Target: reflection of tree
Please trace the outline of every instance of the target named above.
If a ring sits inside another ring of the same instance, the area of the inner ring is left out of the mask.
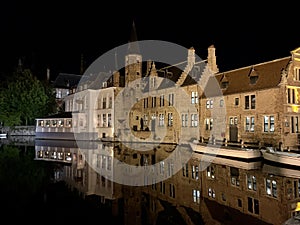
[[[1,201],[5,206],[5,208],[9,210],[14,209],[23,211],[30,208],[39,197],[42,197],[38,195],[43,193],[44,186],[49,179],[47,176],[48,172],[41,166],[39,161],[34,161],[34,149],[27,147],[26,151],[19,148],[21,147],[6,145],[0,148],[0,189]]]

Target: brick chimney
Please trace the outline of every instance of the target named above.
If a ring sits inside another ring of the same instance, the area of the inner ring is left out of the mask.
[[[219,71],[218,66],[217,68],[216,60],[215,49],[214,45],[212,45],[208,47],[208,54],[207,61],[209,69],[214,73],[218,73]]]

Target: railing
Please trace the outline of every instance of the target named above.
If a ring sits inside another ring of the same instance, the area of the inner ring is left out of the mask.
[[[226,139],[221,140],[217,139],[213,139],[207,138],[208,139],[203,138],[202,139],[201,143],[211,144],[214,145],[228,147],[245,148],[256,149],[260,149],[261,147],[261,143],[259,141],[255,142],[246,142],[242,140],[241,140],[238,142],[233,142],[229,141]]]

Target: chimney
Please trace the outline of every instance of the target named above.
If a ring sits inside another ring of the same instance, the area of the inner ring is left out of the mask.
[[[195,63],[195,50],[192,46],[189,50],[188,48],[188,57],[187,59],[188,63],[188,67],[191,68],[192,68]]]
[[[219,71],[218,66],[217,68],[216,60],[215,49],[214,45],[212,45],[208,47],[208,54],[207,61],[209,69],[214,73],[218,73]]]

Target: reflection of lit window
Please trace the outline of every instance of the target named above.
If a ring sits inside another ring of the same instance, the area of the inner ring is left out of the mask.
[[[170,176],[174,175],[174,164],[171,160],[169,163],[168,161],[168,176]]]
[[[101,159],[101,155],[97,155],[96,167],[99,168],[100,168]]]
[[[277,196],[277,182],[275,180],[267,179],[266,180],[266,191],[267,195],[272,196],[276,198]]]
[[[254,190],[255,192],[257,187],[256,186],[256,177],[251,175],[247,175],[247,185],[249,190]]]
[[[68,161],[71,161],[72,158],[71,158],[71,153],[70,152],[66,154],[66,157],[65,158]],[[76,156],[75,156],[76,157]],[[76,158],[75,159],[76,159]]]
[[[240,182],[238,178],[236,177],[232,177],[231,180],[231,184],[237,186],[241,185],[240,184]]]
[[[215,178],[215,174],[214,167],[212,166],[208,166],[207,169],[207,176],[213,179]]]
[[[197,166],[193,165],[192,168],[192,178],[198,180],[199,176],[198,172],[199,174],[199,167],[196,165]]]
[[[182,169],[183,175],[184,177],[188,177],[188,164],[186,163],[182,165]]]
[[[164,161],[161,161],[160,164],[160,174],[164,174]]]
[[[239,171],[239,169],[234,167],[230,167],[230,168],[231,184],[235,186],[240,186]]]
[[[200,204],[200,191],[199,190],[195,190],[194,188],[193,193],[193,202],[199,204]]]
[[[106,114],[103,114],[102,117],[102,127],[106,127],[107,122],[106,119]]]
[[[106,169],[106,157],[104,154],[102,157],[102,168],[105,169]]]
[[[170,197],[175,198],[175,185],[173,184],[171,184],[169,185],[170,189]]]
[[[224,193],[222,193],[222,200],[225,201],[226,201],[226,197]]]
[[[214,198],[215,198],[215,190],[211,188],[209,188],[208,191],[208,196]]]
[[[67,127],[71,127],[72,125],[72,120],[71,119],[67,119],[66,121],[66,125]]]
[[[300,196],[300,179],[296,180],[298,181],[294,181],[294,186],[296,187],[295,190],[295,196],[298,197]]]
[[[160,192],[163,194],[165,194],[165,183],[164,182],[160,182]]]
[[[107,158],[107,170],[111,171],[109,170],[111,170],[112,162],[112,158],[113,157],[109,156]]]

